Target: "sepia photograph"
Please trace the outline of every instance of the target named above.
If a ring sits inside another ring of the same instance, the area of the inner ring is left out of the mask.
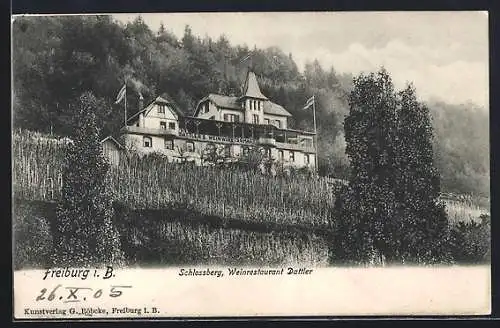
[[[12,20],[12,221],[14,317],[19,320],[195,317],[393,315],[485,315],[491,313],[491,253],[488,13],[476,11],[448,12],[386,12],[245,12],[48,15],[13,15]]]

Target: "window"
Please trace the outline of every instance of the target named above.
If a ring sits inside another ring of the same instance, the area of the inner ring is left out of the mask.
[[[152,146],[152,141],[151,137],[144,136],[143,139],[143,146],[149,148],[153,147]]]
[[[249,150],[249,148],[245,146],[243,148],[243,156],[248,156]]]
[[[310,161],[309,154],[304,154],[304,159],[306,164],[310,164]]]
[[[275,126],[280,129],[281,127],[281,121],[279,120],[275,120]]]
[[[158,113],[165,113],[165,105],[158,105]]]
[[[214,115],[209,118],[211,120],[215,120],[215,116]]]
[[[174,140],[172,139],[165,138],[164,145],[165,145],[165,149],[169,149],[173,150],[174,148]]]
[[[264,118],[265,124],[269,125],[270,121],[270,120],[266,118],[265,120]]]
[[[187,142],[186,145],[187,152],[194,152],[195,146],[194,148],[194,143],[192,142]]]
[[[160,123],[160,128],[162,129],[166,129],[166,122],[162,121]]]
[[[224,156],[226,157],[230,157],[232,156],[231,145],[225,145],[224,150]]]
[[[253,114],[253,123],[255,124],[259,124],[259,115],[255,114]]]
[[[208,113],[209,111],[209,103],[207,103],[209,102],[205,103],[205,113]]]
[[[175,130],[176,126],[175,122],[169,122],[169,129],[174,130]]]
[[[233,114],[224,114],[224,121],[229,122],[239,122],[239,115]]]
[[[279,150],[278,153],[278,159],[282,161],[284,159],[284,155],[283,150]]]
[[[290,151],[289,160],[292,162],[294,162],[294,152],[292,151]]]

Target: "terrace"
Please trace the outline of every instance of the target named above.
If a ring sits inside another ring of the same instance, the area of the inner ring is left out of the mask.
[[[157,129],[144,127],[130,126],[126,126],[121,129],[122,132],[126,132],[134,134],[142,134],[160,136],[167,136],[178,135],[178,130],[174,129],[165,128],[161,129]]]
[[[227,122],[188,117],[180,123],[179,137],[183,137],[203,141],[215,141],[223,143],[242,144],[256,144],[292,150],[303,151],[312,153],[316,152],[314,142],[315,133],[311,132],[288,129],[279,129],[273,125],[255,124],[251,124],[239,122]]]

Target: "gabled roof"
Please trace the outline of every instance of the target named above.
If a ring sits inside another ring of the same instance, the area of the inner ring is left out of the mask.
[[[247,75],[243,89],[243,93],[242,97],[251,97],[256,98],[263,99],[267,100],[268,98],[262,94],[258,85],[258,83],[254,72],[250,71],[248,71]]]
[[[203,101],[208,99],[214,103],[219,107],[230,109],[239,110],[243,110],[238,100],[238,97],[232,96],[228,96],[216,94],[210,94],[201,101]]]
[[[120,148],[124,148],[116,139],[111,136],[109,136],[100,141],[102,142],[101,143],[107,142],[106,141],[108,140],[114,143]]]
[[[164,92],[160,96],[155,99],[155,102],[159,103],[168,104],[170,105],[170,109],[171,108],[175,111],[178,116],[186,116],[190,114],[185,112],[171,99],[173,98],[168,95],[168,94]]]
[[[127,123],[135,120],[141,113],[145,113],[152,109],[153,105],[156,104],[168,104],[169,108],[173,109],[175,113],[179,116],[186,116],[186,114],[176,106],[176,104],[172,101],[170,99],[166,94],[162,94],[162,96],[159,96],[154,100],[147,106],[141,110],[137,112],[129,118],[127,119]]]
[[[291,117],[293,115],[290,113],[284,108],[281,105],[274,103],[270,101],[265,101],[264,104],[264,112],[265,114],[269,114],[283,116],[287,116]]]
[[[230,109],[242,111],[245,110],[241,106],[238,97],[231,96],[227,96],[215,94],[210,94],[201,100],[198,105],[204,101],[209,100],[216,104],[217,107],[225,108]],[[264,101],[264,113],[266,114],[284,116],[292,116],[288,111],[281,106],[269,100]]]

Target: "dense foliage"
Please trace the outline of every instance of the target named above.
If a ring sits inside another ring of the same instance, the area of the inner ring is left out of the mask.
[[[226,94],[238,94],[249,62],[239,63],[241,59],[251,51],[252,55],[251,63],[264,93],[272,100],[282,105],[294,115],[293,128],[312,130],[312,113],[302,109],[304,103],[313,93],[316,97],[319,150],[318,154],[320,174],[340,177],[348,177],[349,163],[345,153],[345,144],[342,122],[348,111],[347,95],[352,89],[351,75],[339,74],[332,68],[324,70],[316,60],[299,69],[290,54],[286,54],[276,47],[262,49],[230,44],[226,37],[221,36],[216,40],[194,36],[187,25],[183,36],[177,37],[168,31],[168,26],[163,26],[157,31],[151,31],[140,17],[126,25],[113,21],[110,16],[95,16],[18,17],[13,24],[13,67],[14,71],[13,90],[14,123],[16,127],[66,136],[71,134],[75,112],[71,106],[83,92],[91,90],[104,105],[96,109],[95,114],[104,136],[117,133],[123,121],[123,109],[112,103],[125,78],[129,78],[129,91],[126,98],[131,116],[137,109],[139,91],[143,94],[145,103],[166,92],[185,113],[191,114],[197,101],[211,92]],[[445,190],[461,193],[489,194],[488,112],[483,109],[475,109],[473,105],[453,106],[440,103],[429,104],[437,137],[435,142],[437,162]]]
[[[417,101],[414,89],[410,86],[400,92],[395,91],[390,77],[383,68],[377,74],[362,75],[354,79],[354,87],[350,95],[350,111],[345,120],[346,150],[351,162],[351,173],[348,186],[338,200],[335,215],[339,233],[338,238],[342,244],[340,256],[349,261],[368,261],[371,254],[380,254],[381,258],[389,263],[400,262],[421,263],[440,262],[447,259],[448,223],[444,206],[439,200],[440,186],[439,175],[433,166],[432,130],[428,109]]]
[[[79,99],[76,110],[77,127],[72,138],[73,142],[67,146],[62,171],[62,186],[61,199],[56,212],[57,224],[56,244],[57,250],[54,264],[61,265],[74,265],[78,266],[110,264],[119,264],[121,259],[121,251],[118,233],[112,222],[113,212],[111,196],[105,186],[107,173],[109,165],[102,154],[98,130],[96,123],[94,110],[102,106],[91,94],[85,93]]]

